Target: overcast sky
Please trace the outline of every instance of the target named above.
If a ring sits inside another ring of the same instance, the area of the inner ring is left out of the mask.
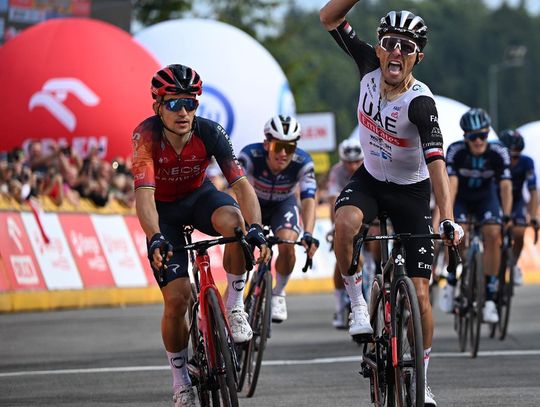
[[[329,0],[296,0],[298,4],[310,9],[320,9]],[[518,5],[520,0],[484,0],[485,3],[496,8],[497,7],[504,2],[512,6]],[[536,14],[540,13],[540,0],[526,0],[526,4],[531,12]]]

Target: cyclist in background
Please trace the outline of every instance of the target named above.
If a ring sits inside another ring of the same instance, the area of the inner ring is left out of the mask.
[[[507,149],[498,142],[491,143],[487,141],[491,123],[489,115],[482,108],[472,108],[461,117],[460,125],[464,133],[464,140],[455,142],[450,145],[447,152],[447,167],[454,204],[454,215],[458,223],[466,223],[469,214],[473,215],[476,221],[482,222],[482,237],[484,249],[484,272],[486,279],[486,299],[483,311],[483,322],[496,323],[499,319],[494,299],[497,285],[497,277],[500,261],[501,232],[500,225],[509,223],[512,205],[512,186],[510,168],[510,159]],[[441,309],[446,312],[452,312],[455,289],[455,279],[449,278],[440,298]],[[500,200],[496,193],[500,187]]]
[[[316,208],[316,184],[313,161],[308,153],[297,147],[297,142],[301,136],[300,123],[293,117],[279,115],[271,118],[264,126],[265,142],[247,145],[240,151],[239,160],[255,190],[261,207],[263,224],[270,226],[274,235],[285,240],[296,240],[301,232],[300,215],[304,232],[301,239],[309,257],[313,257],[320,242],[312,236],[315,224]],[[278,244],[278,257],[275,262],[276,274],[276,282],[273,288],[271,308],[272,312],[272,321],[279,323],[288,319],[285,296],[285,289],[296,262],[294,246],[289,244]],[[300,190],[300,211],[296,192],[298,186]]]
[[[334,230],[334,208],[337,197],[348,183],[351,177],[363,162],[364,158],[360,143],[356,138],[354,139],[349,138],[342,141],[338,147],[340,162],[336,163],[330,170],[327,188],[331,210],[330,215],[332,226],[329,236],[333,242]],[[336,262],[333,279],[334,283],[335,311],[333,321],[333,326],[337,329],[344,329],[348,328],[348,319],[346,317],[350,311],[350,301],[345,288],[341,274]],[[364,248],[363,254],[364,258],[364,269],[367,273],[364,279],[364,292],[367,302],[369,302],[369,291],[371,288],[369,276],[373,276],[375,269],[380,264],[380,251],[377,246],[376,242],[367,242]]]
[[[270,253],[262,233],[260,209],[254,191],[234,155],[229,136],[219,124],[195,115],[199,102],[197,98],[202,92],[201,77],[191,68],[175,63],[157,71],[151,82],[154,115],[145,120],[134,130],[132,138],[136,210],[141,226],[147,237],[148,257],[164,298],[164,308],[161,326],[162,336],[173,378],[173,400],[176,406],[195,406],[195,397],[187,369],[189,335],[185,316],[191,295],[187,255],[185,251],[173,252],[172,247],[183,243],[183,225],[191,225],[209,235],[234,236],[235,226],[244,229],[245,221],[251,224],[246,240],[261,247],[260,261],[267,261]],[[244,258],[239,243],[231,243],[224,248],[223,265],[226,271],[229,290],[225,305],[234,341],[245,342],[251,338],[252,332],[243,309],[243,293],[246,277]],[[235,191],[239,204],[227,194],[218,191],[206,177],[206,170],[213,155],[227,180]],[[161,267],[165,269],[163,282],[159,276]]]
[[[423,50],[427,42],[427,27],[422,18],[408,11],[391,11],[381,19],[377,30],[378,44],[374,47],[360,40],[345,17],[358,0],[331,0],[320,10],[321,21],[341,48],[355,61],[360,75],[360,91],[358,111],[360,142],[364,153],[364,162],[341,193],[336,202],[334,247],[339,269],[342,275],[352,308],[349,332],[353,337],[373,336],[366,302],[361,291],[362,270],[349,275],[353,249],[353,239],[363,224],[372,222],[381,211],[387,212],[397,233],[428,233],[432,231],[430,205],[430,178],[442,221],[439,228],[443,235],[443,221],[450,220],[456,232],[453,243],[445,237],[445,244],[457,244],[464,232],[454,223],[448,181],[444,160],[443,139],[438,122],[438,116],[433,95],[427,86],[413,77],[413,67],[424,59]],[[433,333],[433,321],[429,293],[429,283],[433,258],[431,239],[416,239],[406,245],[406,269],[416,288],[422,320],[425,371],[426,375],[425,405],[437,405],[426,381]]]
[[[510,153],[510,167],[512,179],[512,215],[514,244],[513,249],[514,257],[516,261],[513,272],[514,276],[514,284],[519,285],[523,285],[523,278],[522,271],[517,265],[524,243],[524,235],[528,218],[535,229],[539,225],[537,217],[538,203],[537,189],[534,162],[532,158],[526,155],[522,154],[525,144],[523,136],[516,130],[503,130],[499,135],[499,139],[508,149]],[[530,196],[527,203],[522,191],[525,184]]]

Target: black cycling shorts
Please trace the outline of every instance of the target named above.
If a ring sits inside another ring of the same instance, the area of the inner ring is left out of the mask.
[[[429,179],[413,184],[403,185],[380,181],[371,176],[362,165],[353,175],[339,196],[336,201],[335,210],[343,206],[352,205],[357,207],[364,213],[364,223],[370,223],[382,212],[387,212],[396,233],[403,233],[424,234],[433,233],[430,205],[430,195],[431,187]],[[434,252],[433,241],[429,239],[412,239],[405,245],[407,274],[411,277],[417,277],[430,278]]]
[[[232,206],[239,208],[238,203],[229,195],[216,189],[212,182],[207,179],[199,188],[187,196],[179,200],[171,202],[156,201],[156,206],[159,218],[160,231],[169,242],[174,246],[184,244],[183,226],[187,225],[191,225],[196,229],[210,236],[218,236],[219,234],[213,227],[211,221],[211,217],[215,210],[223,206]],[[186,251],[180,251],[174,253],[171,259],[169,260],[164,283],[160,285],[162,287],[174,279],[188,276],[188,256]],[[154,269],[154,273],[157,282],[157,273]]]

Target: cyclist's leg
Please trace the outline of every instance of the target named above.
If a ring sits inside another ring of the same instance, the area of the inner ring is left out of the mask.
[[[276,281],[272,291],[272,320],[275,322],[281,322],[287,319],[287,311],[285,297],[285,288],[293,271],[296,260],[295,251],[295,246],[290,244],[278,244],[278,253],[275,264],[276,276]],[[265,216],[270,216],[270,225],[274,234],[278,237],[284,240],[297,240],[300,232],[300,215],[299,210],[295,196],[291,196],[282,202],[269,208],[263,209]]]
[[[195,228],[209,235],[220,235],[225,237],[234,236],[234,228],[239,227],[245,231],[245,223],[237,203],[231,196],[216,189],[209,181],[202,187],[194,206],[193,224]],[[252,331],[247,320],[247,315],[244,311],[243,294],[246,281],[245,261],[241,247],[239,243],[230,243],[225,246],[223,257],[223,266],[226,272],[227,280],[227,291],[225,306],[234,341],[239,343],[248,341],[252,336]]]
[[[335,235],[334,246],[337,264],[343,279],[344,284],[351,301],[351,318],[349,332],[353,337],[357,335],[370,335],[372,331],[367,310],[367,305],[362,292],[362,273],[361,264],[358,270],[354,270],[352,275],[348,275],[352,257],[354,236],[358,233],[364,221],[371,222],[378,214],[377,202],[373,195],[379,186],[377,181],[368,174],[364,167],[360,168],[353,176],[336,201],[335,218]]]

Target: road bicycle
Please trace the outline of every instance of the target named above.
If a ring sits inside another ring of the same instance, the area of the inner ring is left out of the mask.
[[[498,277],[498,287],[495,301],[500,321],[496,324],[491,324],[491,328],[490,337],[494,337],[497,333],[500,340],[504,340],[507,333],[509,323],[512,300],[514,293],[514,269],[517,265],[517,260],[514,255],[513,250],[514,239],[513,238],[513,227],[509,227],[502,231],[503,237],[501,248],[501,259]],[[534,244],[536,244],[538,239],[538,227],[535,225],[529,225],[534,227]]]
[[[248,320],[253,331],[252,339],[246,343],[237,345],[237,352],[241,365],[241,369],[238,386],[238,392],[242,392],[245,386],[245,391],[246,397],[252,397],[255,392],[261,367],[267,340],[271,335],[271,316],[272,278],[271,267],[273,255],[272,247],[278,244],[302,245],[301,241],[287,240],[282,239],[276,236],[268,236],[269,230],[266,226],[264,230],[269,249],[271,250],[271,256],[268,263],[261,263],[255,272],[251,275],[249,288],[244,301],[245,311],[248,315]],[[304,273],[312,266],[312,259],[306,256],[306,262],[302,270]]]
[[[459,278],[454,274],[448,274],[448,283],[455,285],[457,284],[457,294],[454,300],[454,327],[458,336],[459,351],[465,352],[469,342],[471,358],[475,358],[478,354],[483,315],[482,313],[485,302],[485,280],[483,263],[484,253],[483,244],[480,233],[483,222],[467,221],[466,224],[472,227],[472,231],[468,234],[465,261]]]
[[[193,226],[185,226],[183,230],[186,244],[172,248],[176,251],[185,250],[189,251],[192,268],[189,272],[192,291],[191,305],[188,312],[189,320],[189,331],[192,354],[190,361],[190,374],[193,384],[196,388],[201,407],[212,406],[238,407],[237,384],[239,366],[231,330],[225,315],[225,310],[222,298],[215,284],[211,270],[208,249],[213,246],[235,242],[239,242],[242,248],[246,262],[246,270],[250,271],[253,267],[252,249],[246,241],[240,228],[235,228],[235,236],[192,242],[191,237]]]
[[[370,304],[370,318],[374,337],[364,342],[361,366],[361,374],[370,380],[371,399],[375,406],[424,406],[425,384],[423,357],[423,342],[421,317],[414,284],[407,274],[405,266],[406,253],[404,245],[412,239],[441,239],[440,234],[417,234],[405,233],[387,234],[387,214],[380,214],[380,235],[367,236],[367,226],[355,238],[352,262],[349,271],[357,270],[359,256],[362,244],[366,241],[380,241],[382,273],[377,275],[373,283]],[[457,249],[452,247],[449,251],[449,267],[455,268],[459,260]],[[445,223],[445,233],[449,238],[453,238],[453,230],[450,223]],[[393,241],[393,246],[389,254],[388,241]]]

